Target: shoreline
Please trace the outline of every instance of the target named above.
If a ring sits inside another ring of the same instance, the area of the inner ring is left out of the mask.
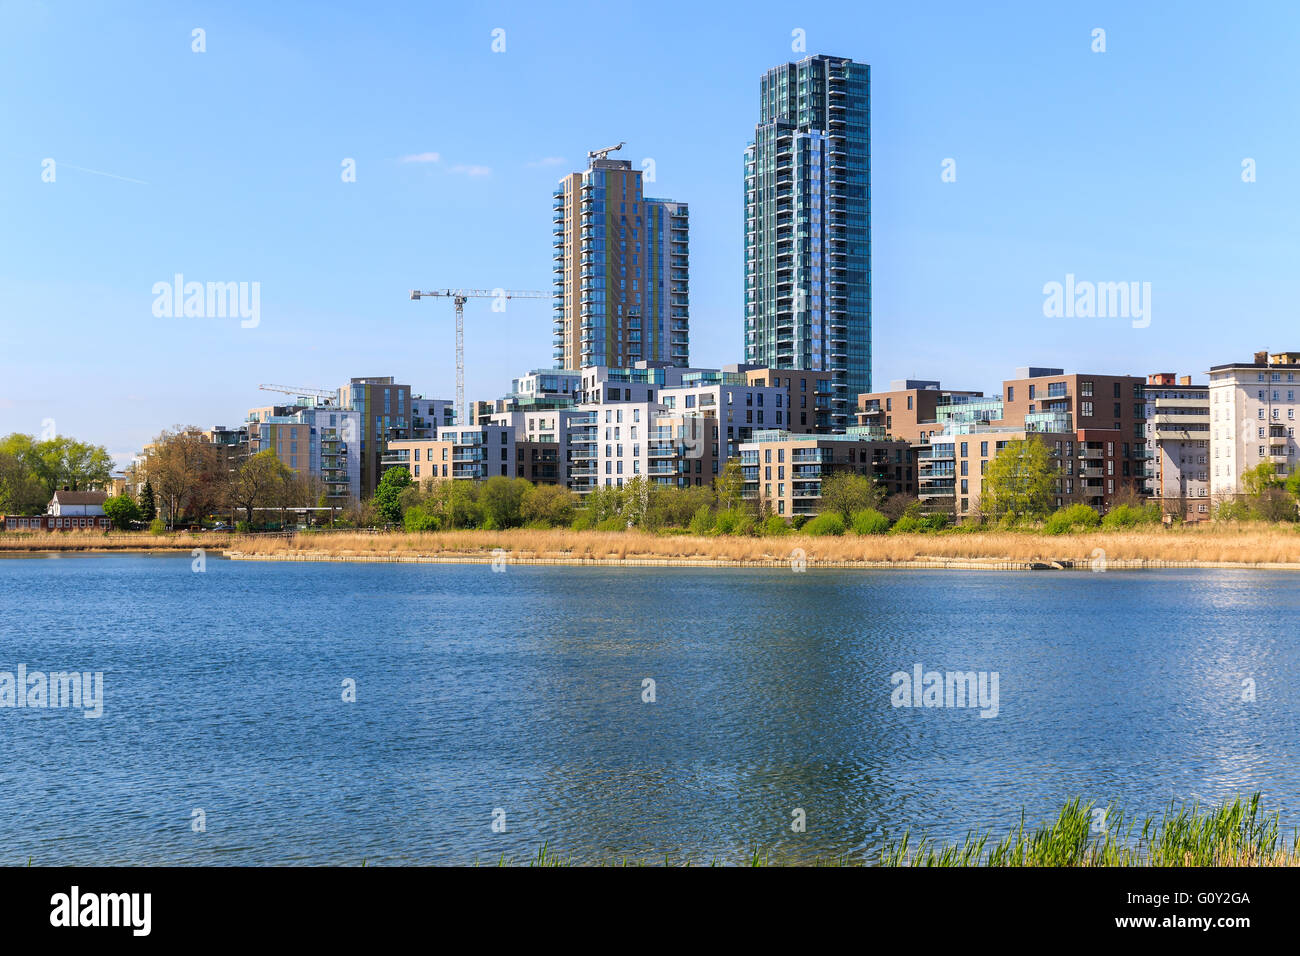
[[[491,565],[500,560],[505,566],[640,567],[779,569],[794,570],[790,558],[753,559],[638,557],[514,556],[507,554],[501,558],[480,554],[438,555],[386,553],[356,554],[304,551],[273,553],[253,553],[226,550],[222,555],[230,560],[256,562]],[[991,558],[986,559],[924,558],[892,561],[886,560],[816,560],[806,559],[804,570],[975,570],[998,571],[1062,571],[1093,572],[1090,559],[1066,559],[1054,561],[1020,561]],[[1300,562],[1276,563],[1172,561],[1157,559],[1108,560],[1106,570],[1220,569],[1300,571]]]
[[[591,567],[653,567],[791,569],[1066,571],[1089,572],[1174,569],[1300,571],[1300,532],[1295,527],[1246,523],[1202,528],[1135,528],[1053,535],[1027,530],[831,536],[739,536],[556,529],[467,530],[420,533],[335,530],[261,535],[186,532],[160,536],[136,533],[0,535],[0,557],[121,554],[189,555],[198,551],[239,561],[381,564],[480,564]]]

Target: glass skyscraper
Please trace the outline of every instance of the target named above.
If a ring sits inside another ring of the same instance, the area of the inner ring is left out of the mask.
[[[760,117],[745,158],[746,226],[745,361],[770,367],[832,371],[831,422],[836,431],[851,423],[858,394],[871,391],[870,118],[869,66],[843,58],[818,55],[775,67],[763,75],[760,88]]]

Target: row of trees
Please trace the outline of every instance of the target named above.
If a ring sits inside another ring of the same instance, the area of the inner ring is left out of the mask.
[[[41,440],[29,434],[12,433],[0,440],[0,513],[31,515],[44,513],[55,491],[65,487],[75,490],[86,490],[106,486],[112,470],[112,460],[105,448],[62,436]]]
[[[248,527],[259,525],[258,509],[286,509],[324,504],[326,490],[318,477],[288,468],[270,448],[239,461],[232,461],[195,426],[179,426],[161,433],[148,450],[145,466],[146,479],[138,500],[109,499],[104,509],[120,528],[157,519],[169,530],[183,524],[197,524],[211,514],[231,514]]]
[[[656,484],[638,475],[620,487],[598,486],[583,499],[557,485],[536,485],[519,478],[492,477],[483,482],[426,480],[422,485],[415,483],[405,468],[390,468],[383,476],[375,494],[357,523],[397,525],[414,532],[468,528],[503,529],[516,527],[615,530],[638,528],[656,532],[677,530],[698,533],[753,533],[761,526],[770,532],[790,527],[785,518],[770,513],[761,503],[744,497],[740,463],[731,461],[711,486],[680,487]],[[823,504],[848,519],[864,509],[884,509],[898,519],[909,506],[920,509],[915,498],[887,498],[883,487],[868,477],[846,473],[829,477],[823,487]]]

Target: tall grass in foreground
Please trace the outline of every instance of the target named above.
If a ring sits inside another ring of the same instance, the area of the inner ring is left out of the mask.
[[[1065,805],[1055,820],[1026,831],[1023,815],[1019,826],[995,844],[989,834],[970,833],[962,843],[940,845],[923,838],[913,844],[910,831],[884,848],[877,863],[886,867],[1165,867],[1300,866],[1295,833],[1289,843],[1280,834],[1280,814],[1262,812],[1258,792],[1243,802],[1240,797],[1215,807],[1170,805],[1160,816],[1126,817],[1120,810],[1102,809],[1077,797]],[[831,867],[871,865],[871,860],[848,853],[810,859],[786,858],[755,847],[741,862],[746,866],[761,867],[789,865]],[[500,856],[497,866],[561,867],[583,865],[572,856],[564,857],[544,843],[536,855],[522,860]],[[680,860],[634,859],[625,856],[589,863],[602,866],[685,866],[700,865],[688,857]],[[720,865],[715,858],[705,865]]]
[[[1043,866],[1048,867],[1131,866],[1178,867],[1300,865],[1294,837],[1289,845],[1280,835],[1279,813],[1263,813],[1258,792],[1244,802],[1240,797],[1215,807],[1170,805],[1161,816],[1128,817],[1121,811],[1082,803],[1079,797],[1066,804],[1054,821],[1027,832],[1022,818],[1020,826],[993,845],[988,834],[970,834],[961,844],[935,845],[923,837],[913,848],[909,833],[885,848],[880,859],[883,866]]]

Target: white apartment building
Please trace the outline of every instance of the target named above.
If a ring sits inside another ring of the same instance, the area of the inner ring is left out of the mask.
[[[1272,462],[1281,476],[1290,475],[1297,465],[1296,430],[1300,391],[1300,352],[1270,353],[1257,351],[1252,362],[1233,363],[1212,367],[1209,373],[1210,449],[1210,496],[1217,500],[1240,493],[1242,474],[1263,462]]]

